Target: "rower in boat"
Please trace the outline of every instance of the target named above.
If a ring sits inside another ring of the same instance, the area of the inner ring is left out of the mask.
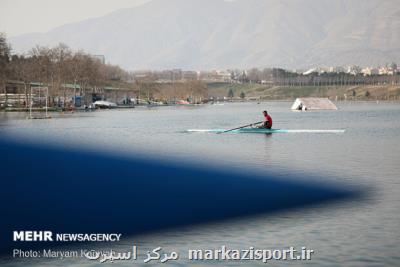
[[[263,114],[265,119],[262,125],[257,128],[271,129],[272,128],[272,124],[273,124],[272,118],[265,109],[263,112]]]

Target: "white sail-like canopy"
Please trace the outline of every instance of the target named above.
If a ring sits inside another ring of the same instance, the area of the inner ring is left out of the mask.
[[[337,110],[337,109],[336,105],[331,102],[328,98],[319,98],[311,97],[309,98],[297,98],[293,104],[291,108],[293,110]]]

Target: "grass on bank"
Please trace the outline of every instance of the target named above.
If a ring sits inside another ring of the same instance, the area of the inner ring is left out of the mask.
[[[349,99],[362,100],[400,100],[400,85],[371,85],[349,86],[274,86],[258,84],[241,84],[219,83],[211,83],[207,84],[209,95],[210,97],[219,98],[227,97],[230,90],[234,92],[234,97],[239,97],[242,91],[248,99],[279,100],[292,100],[299,97],[327,97],[334,100],[337,98],[339,100]]]

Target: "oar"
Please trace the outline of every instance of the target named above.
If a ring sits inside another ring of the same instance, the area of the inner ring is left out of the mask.
[[[265,122],[263,121],[259,121],[261,122],[257,122],[246,125],[231,129],[220,132],[218,132],[218,134],[223,133],[225,133],[231,131],[236,130],[247,127],[257,124]]]

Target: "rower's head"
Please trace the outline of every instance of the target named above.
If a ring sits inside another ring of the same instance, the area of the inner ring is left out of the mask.
[[[265,109],[263,112],[264,116],[268,115],[267,111]]]

